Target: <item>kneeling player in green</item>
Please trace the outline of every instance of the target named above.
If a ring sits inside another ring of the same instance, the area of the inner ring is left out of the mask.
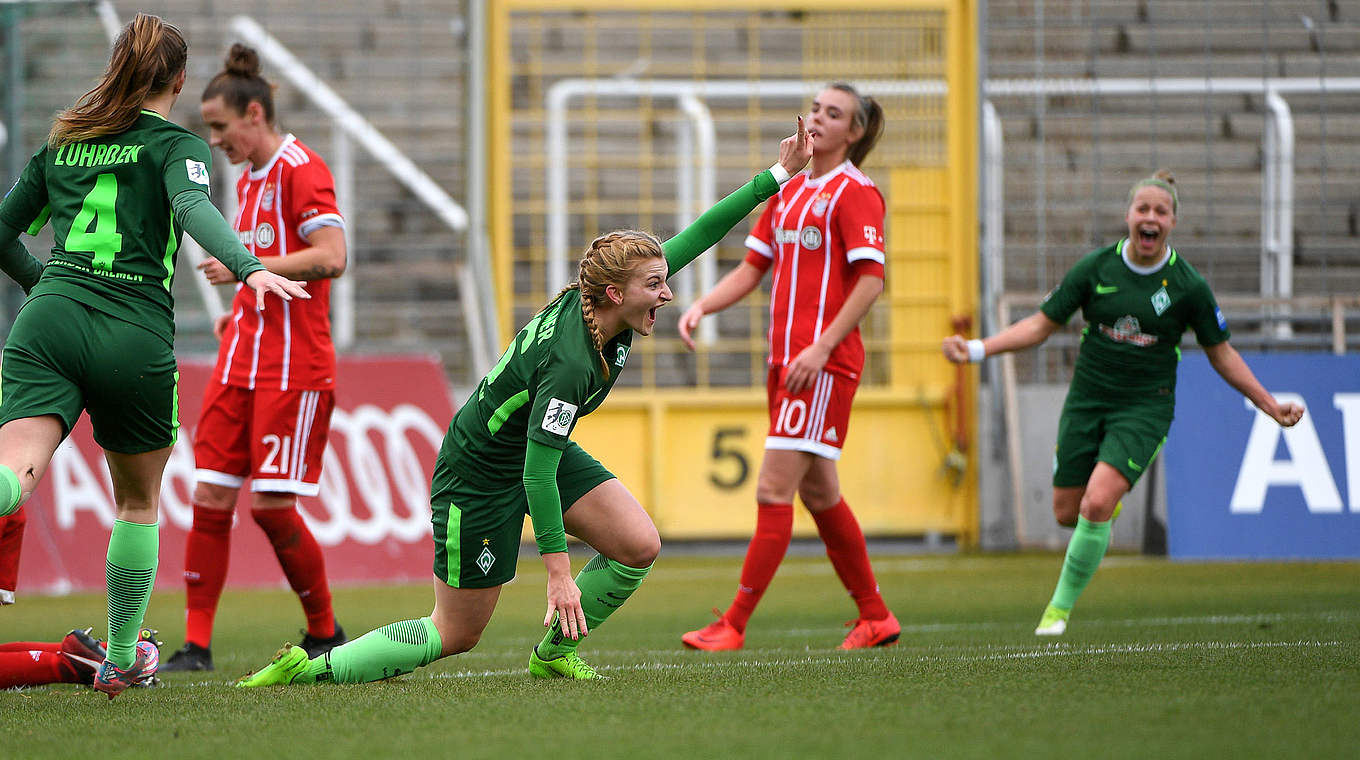
[[[645,233],[621,230],[595,239],[581,261],[578,280],[565,288],[525,326],[453,420],[438,457],[432,485],[435,607],[430,617],[391,623],[309,661],[301,647],[285,646],[264,669],[239,681],[238,686],[328,682],[359,683],[401,675],[443,657],[472,650],[488,623],[503,584],[513,578],[525,513],[531,517],[537,544],[547,570],[546,636],[530,653],[529,670],[534,677],[588,679],[599,677],[575,652],[580,639],[602,623],[637,590],[659,552],[660,538],[647,513],[615,476],[568,438],[578,419],[601,405],[626,363],[634,333],[651,334],[657,310],[673,298],[665,280],[709,248],[810,160],[813,142],[800,123],[798,133],[782,142],[779,162],[716,205],[680,234],[662,245]],[[578,537],[598,552],[572,581],[565,532]]]
[[[966,341],[958,334],[943,340],[944,355],[953,363],[978,362],[990,355],[1032,347],[1043,342],[1081,308],[1086,325],[1070,388],[1060,419],[1053,477],[1053,508],[1059,524],[1074,528],[1056,590],[1035,631],[1036,635],[1063,635],[1070,612],[1105,554],[1118,504],[1159,452],[1172,421],[1180,338],[1190,328],[1216,371],[1256,406],[1283,426],[1294,426],[1304,413],[1301,405],[1278,402],[1264,389],[1240,355],[1228,343],[1229,331],[1206,280],[1166,242],[1176,222],[1178,200],[1172,174],[1162,170],[1132,186],[1126,217],[1128,238],[1082,257],[1044,301],[1038,312],[983,340]]]

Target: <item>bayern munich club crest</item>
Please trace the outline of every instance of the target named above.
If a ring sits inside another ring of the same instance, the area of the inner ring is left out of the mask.
[[[799,238],[802,246],[811,250],[815,250],[821,247],[823,240],[821,229],[816,226],[809,225],[803,228],[800,232]]]

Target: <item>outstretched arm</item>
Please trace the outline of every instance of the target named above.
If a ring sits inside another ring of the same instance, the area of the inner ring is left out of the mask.
[[[208,253],[225,266],[240,280],[255,291],[257,302],[263,309],[265,293],[274,293],[285,300],[310,298],[303,283],[293,281],[270,272],[256,258],[246,251],[221,215],[211,203],[206,192],[198,190],[184,190],[174,196],[172,205],[175,222],[198,242]]]
[[[1305,409],[1293,402],[1281,404],[1264,388],[1241,356],[1226,340],[1217,344],[1205,347],[1206,354],[1215,371],[1231,386],[1240,392],[1260,410],[1285,427],[1291,427],[1301,419]]]
[[[705,251],[714,245],[759,204],[777,192],[780,185],[807,164],[813,152],[813,139],[806,131],[799,116],[797,133],[781,141],[779,161],[769,169],[757,175],[748,183],[721,200],[681,232],[663,244],[669,273],[673,275]]]
[[[1041,311],[1016,322],[989,338],[969,341],[957,334],[944,339],[942,347],[945,358],[955,363],[977,362],[988,356],[1005,352],[1021,350],[1035,346],[1043,342],[1062,326]]]

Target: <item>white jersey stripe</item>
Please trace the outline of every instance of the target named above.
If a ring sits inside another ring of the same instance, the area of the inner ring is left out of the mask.
[[[768,259],[774,259],[774,249],[763,241],[753,235],[748,235],[745,240],[745,246]]]
[[[801,207],[794,233],[794,240],[790,243],[781,244],[791,246],[793,253],[792,263],[788,287],[788,299],[789,307],[787,311],[783,342],[783,357],[779,363],[786,365],[791,358],[789,354],[789,348],[795,314],[797,310],[797,291],[799,264],[802,247],[797,231],[801,231],[804,219],[809,207],[807,203]],[[793,205],[807,188],[806,183],[789,203]],[[787,218],[781,220],[780,228],[788,229],[782,222]]]
[[[860,260],[871,260],[881,264],[885,264],[885,257],[883,253],[875,248],[867,246],[862,246],[850,250],[846,252],[847,261],[852,262]]]
[[[284,316],[282,327],[283,346],[280,390],[285,391],[289,389],[289,384],[291,364],[292,318],[291,302],[280,299],[282,303]],[[275,213],[276,222],[278,254],[281,258],[288,256],[288,237],[284,232],[284,222],[283,211],[285,207],[285,198],[281,168],[277,180],[276,192]],[[301,152],[297,145],[290,145],[290,150]]]
[[[255,308],[256,324],[252,349],[252,360],[247,383],[247,387],[251,390],[255,389],[256,379],[259,367],[259,355],[261,343],[265,326],[264,317],[261,311],[261,303],[257,300]],[[250,248],[252,255],[256,252],[254,232],[259,229],[259,210],[263,193],[256,194],[252,208],[251,223],[250,228],[252,232]]]
[[[829,203],[820,225],[823,242],[823,265],[821,286],[819,294],[817,316],[813,330],[813,336],[818,337],[822,334],[826,308],[826,293],[831,274],[833,262],[831,260],[833,245],[830,222],[833,217],[837,204],[847,184],[843,181],[838,187],[835,194]]]
[[[324,227],[337,227],[344,229],[345,226],[343,218],[338,214],[322,214],[311,218],[301,223],[297,229],[298,236],[304,239],[308,239],[313,232]]]

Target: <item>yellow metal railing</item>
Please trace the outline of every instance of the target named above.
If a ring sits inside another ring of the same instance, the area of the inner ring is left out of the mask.
[[[501,331],[504,341],[533,314],[556,285],[547,276],[546,97],[555,83],[572,78],[752,83],[749,94],[704,100],[716,133],[716,192],[722,195],[771,162],[776,145],[822,83],[837,80],[896,83],[872,94],[884,105],[887,129],[863,170],[877,182],[887,201],[887,289],[861,327],[869,357],[841,470],[845,491],[871,534],[950,533],[970,542],[976,538],[975,477],[955,477],[973,425],[957,416],[972,397],[975,376],[958,372],[939,357],[938,342],[958,317],[976,312],[975,110],[975,7],[965,0],[865,0],[836,7],[791,7],[786,0],[491,0],[489,10],[490,223]],[[717,316],[717,337],[690,354],[675,337],[674,320],[684,305],[666,311],[655,337],[637,341],[625,375],[605,407],[581,423],[576,436],[642,499],[667,537],[738,536],[749,531],[754,482],[768,423],[763,392],[767,301],[760,293]],[[573,99],[564,120],[570,147],[565,211],[571,256],[595,236],[616,228],[642,228],[667,236],[679,230],[677,179],[698,157],[676,154],[685,114],[674,98],[603,93]],[[720,275],[741,260],[752,217],[710,252]],[[759,84],[774,81],[808,83],[799,95],[772,95]]]

